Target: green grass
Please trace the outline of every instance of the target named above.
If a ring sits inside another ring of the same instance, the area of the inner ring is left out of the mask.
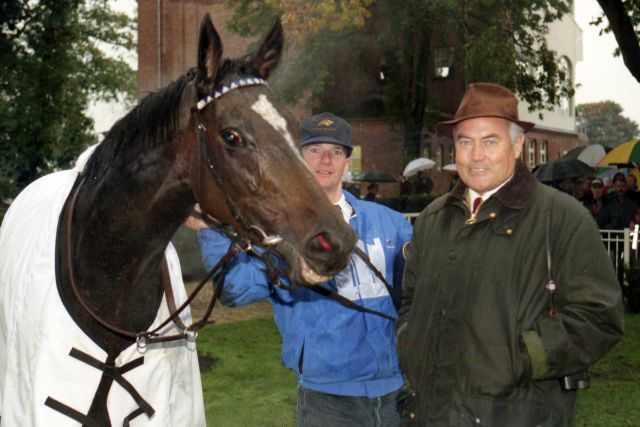
[[[626,314],[625,319],[625,335],[622,341],[602,359],[590,368],[591,378],[591,388],[578,393],[576,416],[576,426],[604,426],[608,427],[621,426],[640,426],[640,314]]]
[[[224,427],[295,426],[295,416],[297,381],[294,373],[285,369],[280,362],[281,337],[272,319],[256,319],[204,328],[198,339],[198,350],[201,355],[213,357],[213,369],[202,373],[202,381],[205,403],[207,426]]]
[[[280,353],[281,339],[272,319],[257,319],[205,328],[198,340],[199,353],[213,359],[213,369],[203,373],[202,378],[208,426],[223,427],[252,427],[256,426],[277,427],[295,425],[296,377],[280,365]],[[579,392],[576,413],[576,426],[600,427],[640,426],[640,315],[625,315],[625,337],[613,350],[591,368],[591,388]]]

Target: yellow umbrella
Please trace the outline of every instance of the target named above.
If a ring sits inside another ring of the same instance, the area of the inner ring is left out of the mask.
[[[628,166],[635,166],[640,163],[640,140],[632,140],[619,145],[614,148],[597,164],[603,166],[607,165]]]

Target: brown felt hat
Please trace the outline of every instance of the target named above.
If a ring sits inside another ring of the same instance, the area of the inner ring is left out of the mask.
[[[460,103],[453,120],[441,122],[436,125],[436,130],[448,137],[453,137],[453,129],[457,123],[469,119],[481,117],[490,117],[503,118],[518,124],[526,133],[536,125],[533,123],[519,120],[518,115],[518,101],[514,94],[508,89],[500,85],[491,83],[472,83],[467,86],[465,94]]]

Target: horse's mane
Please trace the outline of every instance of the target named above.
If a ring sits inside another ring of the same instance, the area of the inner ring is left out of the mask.
[[[87,176],[96,177],[102,174],[115,158],[135,158],[142,152],[171,139],[178,128],[180,98],[185,88],[196,76],[196,69],[191,69],[172,83],[156,92],[148,95],[135,107],[123,117],[117,121],[107,133],[87,163],[84,171]],[[219,85],[230,76],[240,76],[245,77],[258,75],[258,72],[252,64],[251,55],[235,60],[226,59],[218,70],[215,80],[215,86]],[[198,94],[200,98],[207,94]]]

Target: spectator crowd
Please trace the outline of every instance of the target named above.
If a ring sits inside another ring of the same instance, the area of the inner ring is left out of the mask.
[[[626,176],[621,172],[617,172],[610,181],[591,176],[574,182],[571,188],[571,192],[589,211],[598,225],[598,229],[611,230],[618,230],[626,228],[634,228],[635,224],[640,224],[640,194],[638,188],[636,175],[631,172]]]

